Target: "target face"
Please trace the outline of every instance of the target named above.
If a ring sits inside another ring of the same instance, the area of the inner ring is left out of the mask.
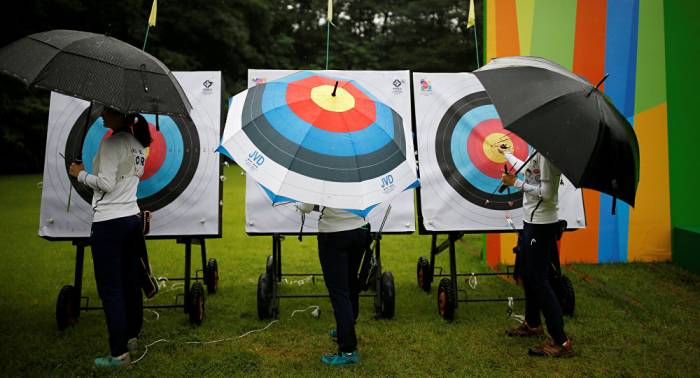
[[[501,176],[507,162],[497,148],[501,145],[505,145],[522,161],[527,159],[528,145],[521,139],[504,129],[495,108],[484,91],[469,94],[454,102],[447,110],[440,120],[435,141],[435,153],[442,174],[451,187],[464,199],[483,208],[495,210],[508,210],[522,206],[522,192],[510,190],[499,193],[497,189],[501,186]],[[509,173],[513,168],[508,165]]]
[[[249,89],[243,106],[242,129],[253,144],[259,147],[261,153],[283,167],[304,176],[320,180],[336,182],[359,182],[384,175],[391,171],[405,161],[405,137],[402,119],[394,110],[383,104],[356,82],[309,72],[300,72],[275,81],[258,85]]]
[[[497,112],[483,86],[476,76],[470,73],[413,73],[417,142],[421,171],[420,209],[424,228],[429,231],[498,231],[513,232],[513,227],[520,228],[523,221],[522,192],[511,187],[510,191],[498,192],[506,160],[499,151],[499,146],[504,145],[521,161],[526,161],[532,150],[524,141],[503,128]],[[585,226],[581,193],[563,178],[559,186],[559,217],[566,220],[572,228]],[[513,172],[512,167],[508,166],[509,171]]]
[[[195,127],[190,120],[160,115],[158,122],[160,131],[156,129],[155,115],[143,115],[148,123],[153,142],[147,149],[147,158],[144,173],[140,179],[137,194],[139,208],[143,210],[156,211],[166,206],[181,194],[190,183],[194,175],[199,162],[200,150],[199,138]],[[112,131],[104,126],[103,118],[89,114],[87,109],[76,121],[71,130],[65,149],[65,156],[79,156],[82,148],[82,159],[87,172],[94,172],[92,163],[99,149],[100,143],[111,135]],[[91,203],[93,192],[91,188],[72,181],[73,186],[76,191],[86,202]],[[85,119],[90,116],[88,132],[84,132]],[[80,141],[84,133],[85,138],[81,149]],[[71,163],[66,159],[66,167]]]

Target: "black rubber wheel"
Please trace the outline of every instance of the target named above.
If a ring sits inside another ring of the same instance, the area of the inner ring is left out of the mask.
[[[273,316],[272,309],[272,277],[267,273],[262,273],[259,278],[257,289],[257,304],[258,316],[260,320],[268,319]]]
[[[417,280],[418,286],[424,291],[429,293],[433,279],[433,273],[432,268],[429,262],[426,257],[422,256],[418,258],[417,269]]]
[[[456,293],[452,283],[449,278],[443,278],[440,282],[438,288],[438,293],[437,298],[439,315],[446,320],[453,320],[457,302]]]
[[[391,272],[383,272],[381,279],[381,294],[380,313],[381,317],[385,319],[390,319],[394,317],[395,311],[395,289],[393,276]]]
[[[275,273],[274,264],[274,260],[272,255],[268,255],[267,259],[266,260],[266,272],[270,277],[274,277]]]
[[[64,285],[59,293],[56,306],[56,317],[58,329],[63,330],[77,323],[79,315],[79,299],[75,287],[71,285]]]
[[[203,285],[199,282],[195,282],[190,289],[190,298],[189,319],[191,324],[197,325],[201,325],[204,317],[205,305],[205,294]]]
[[[207,287],[207,292],[210,294],[216,293],[218,289],[219,278],[218,265],[217,260],[213,258],[210,258],[207,264],[205,274],[205,283]]]
[[[570,279],[565,275],[561,275],[561,283],[562,289],[559,298],[559,300],[563,315],[573,316],[575,308],[575,293],[573,285]]]

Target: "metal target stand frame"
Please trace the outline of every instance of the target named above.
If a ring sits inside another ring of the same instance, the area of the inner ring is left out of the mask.
[[[175,238],[177,244],[185,244],[185,268],[184,277],[164,278],[168,281],[184,281],[183,292],[176,294],[174,304],[166,305],[144,305],[143,309],[183,308],[184,312],[189,315],[190,324],[200,325],[204,319],[205,285],[209,294],[214,294],[218,289],[219,274],[217,260],[213,258],[207,259],[205,237],[192,236]],[[88,239],[73,239],[72,243],[76,248],[76,255],[73,285],[64,285],[59,294],[56,307],[56,318],[59,331],[74,325],[79,321],[80,311],[101,310],[104,307],[90,306],[90,297],[82,295],[85,248],[90,246]],[[193,277],[191,266],[192,245],[199,245],[201,250],[202,270],[196,270]],[[178,304],[178,299],[183,297],[182,303]]]
[[[284,273],[282,269],[282,242],[288,234],[274,233],[272,237],[272,255],[267,256],[266,269],[259,277],[257,288],[257,307],[259,320],[279,317],[280,299],[325,298],[329,298],[328,294],[280,294],[280,284],[284,277],[311,277],[314,285],[318,276],[322,277],[323,273]],[[377,233],[372,233],[373,239],[372,253],[376,262],[375,273],[370,275],[370,279],[375,281],[367,288],[375,293],[360,293],[359,297],[374,297],[374,308],[375,318],[391,319],[394,315],[395,305],[395,295],[394,282],[392,272],[383,272],[381,261],[381,236],[377,237]],[[303,234],[311,237],[315,234]],[[261,234],[250,234],[259,236]]]
[[[430,261],[423,256],[419,257],[416,271],[418,287],[429,294],[434,277],[443,277],[438,286],[437,298],[439,315],[445,320],[453,320],[455,311],[459,303],[478,302],[502,302],[523,301],[525,297],[471,298],[467,291],[458,287],[458,277],[468,277],[467,282],[471,277],[496,276],[512,277],[513,273],[509,270],[503,272],[457,273],[455,243],[461,239],[466,233],[457,231],[447,233],[448,238],[438,245],[438,232],[430,232],[424,229],[422,223],[422,217],[419,216],[421,234],[432,234]],[[435,267],[435,257],[447,249],[449,253],[449,274],[444,274],[442,267]],[[462,292],[462,299],[458,294]]]
[[[252,236],[272,236],[272,254],[266,258],[266,269],[259,277],[257,287],[257,306],[258,316],[261,320],[279,317],[280,299],[323,298],[329,298],[328,294],[280,294],[280,284],[284,277],[311,277],[312,283],[316,282],[315,277],[324,275],[320,273],[282,273],[282,242],[288,234],[278,233],[269,234],[255,233],[248,233]],[[358,297],[374,297],[374,311],[376,319],[392,319],[395,313],[395,290],[393,274],[382,269],[381,256],[381,244],[382,230],[388,216],[388,210],[379,232],[372,232],[371,255],[365,253],[364,259],[371,258],[371,263],[363,261],[361,265],[368,264],[369,268],[366,288],[361,284],[361,291]],[[306,236],[312,236],[316,233],[302,233]],[[373,294],[361,292],[370,290],[374,291]]]

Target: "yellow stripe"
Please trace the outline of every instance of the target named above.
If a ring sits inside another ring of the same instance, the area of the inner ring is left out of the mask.
[[[518,29],[520,45],[520,54],[525,56],[530,55],[534,15],[535,0],[518,0],[516,4],[518,25]]]
[[[639,143],[640,153],[640,179],[635,201],[636,206],[630,210],[628,261],[667,261],[671,259],[670,187],[669,178],[667,107],[666,102],[636,115],[634,121],[636,135]]]
[[[517,233],[504,233],[500,234],[501,238],[501,263],[505,265],[514,265],[515,261],[515,256],[513,252],[513,247],[515,247],[517,242]]]

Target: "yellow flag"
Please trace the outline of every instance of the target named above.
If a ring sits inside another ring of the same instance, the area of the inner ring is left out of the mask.
[[[157,0],[153,0],[152,7],[148,22],[148,25],[154,27],[156,26],[157,3]]]
[[[467,24],[467,28],[469,28],[475,26],[475,16],[474,1],[470,0],[468,17]]]
[[[332,22],[333,16],[333,0],[328,0],[327,14],[327,18],[328,22]]]

